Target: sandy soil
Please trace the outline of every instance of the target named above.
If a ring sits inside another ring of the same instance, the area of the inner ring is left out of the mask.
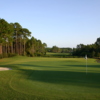
[[[0,71],[9,70],[11,70],[11,68],[0,67]]]

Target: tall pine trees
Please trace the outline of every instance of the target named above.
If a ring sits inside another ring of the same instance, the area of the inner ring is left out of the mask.
[[[3,19],[0,19],[0,54],[4,57],[5,57],[17,54],[18,55],[36,56],[44,55],[46,51],[45,50],[45,46],[41,41],[36,39],[33,36],[30,40],[29,37],[31,36],[31,32],[26,28],[22,28],[22,27],[19,23],[15,22],[17,23],[9,23]]]

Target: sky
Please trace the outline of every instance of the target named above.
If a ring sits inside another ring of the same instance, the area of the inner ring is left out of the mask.
[[[39,39],[43,42],[41,43],[46,43],[48,47],[56,46],[61,47],[71,47],[71,48],[75,47],[79,44],[85,44],[83,45],[91,44],[95,43],[95,42],[100,36],[100,0],[0,0],[0,18],[6,19],[5,20],[9,23],[13,23],[17,22],[24,28],[28,28],[31,32],[32,33],[31,35],[37,39]]]

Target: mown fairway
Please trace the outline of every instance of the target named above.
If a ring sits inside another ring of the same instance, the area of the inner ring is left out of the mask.
[[[46,55],[48,57],[54,57],[61,58],[65,58],[70,56],[70,53],[57,53],[47,52]]]
[[[100,63],[97,63],[95,59],[88,59],[88,72],[86,76],[86,72],[85,59],[83,58],[40,58],[36,57],[34,58],[26,57],[22,57],[18,56],[20,57],[16,57],[10,58],[0,59],[0,67],[8,67],[12,68],[12,70],[6,71],[0,71],[0,100],[100,100]]]

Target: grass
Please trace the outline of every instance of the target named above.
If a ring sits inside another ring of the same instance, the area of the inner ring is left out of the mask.
[[[17,56],[19,57],[14,57],[10,58],[0,59],[0,66],[3,67],[8,67],[12,68],[12,70],[6,71],[0,71],[0,100],[99,100],[100,96],[100,63],[97,63],[95,59],[88,59],[88,72],[86,76],[86,72],[85,59],[83,58],[52,58],[34,57],[36,58],[25,57]]]
[[[67,56],[67,58],[71,56],[70,53],[57,53],[47,52],[46,55],[46,57],[55,57],[59,58],[57,57],[62,58],[66,58]]]
[[[48,52],[45,54],[50,55],[69,55],[69,53],[58,53]]]

